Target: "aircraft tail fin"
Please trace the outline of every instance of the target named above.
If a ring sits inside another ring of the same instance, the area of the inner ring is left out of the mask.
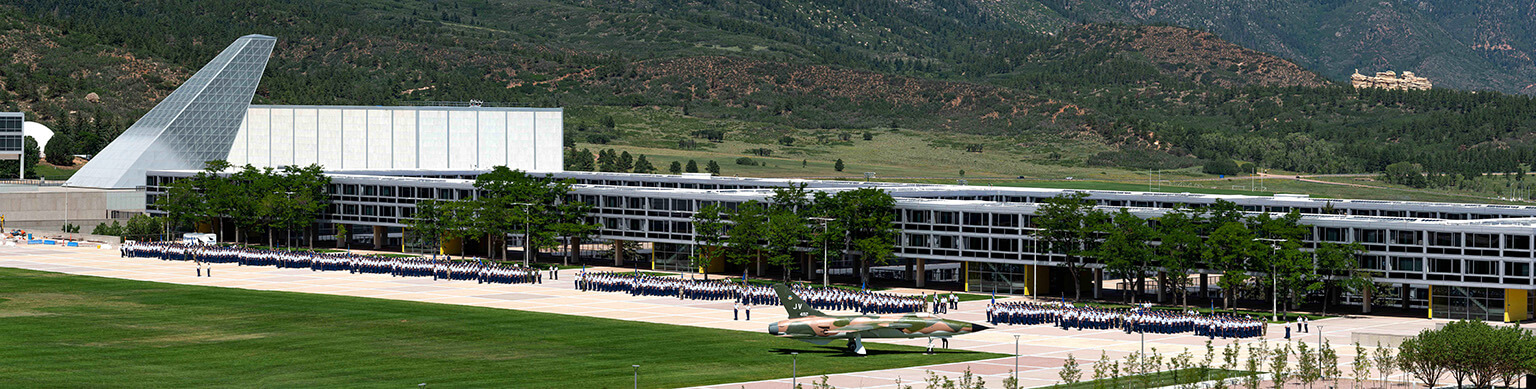
[[[783,284],[777,284],[772,287],[777,294],[781,303],[787,311],[789,318],[798,318],[812,316],[826,316],[821,312],[813,308],[787,286]]]

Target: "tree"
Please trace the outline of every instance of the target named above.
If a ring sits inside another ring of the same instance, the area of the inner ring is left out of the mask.
[[[1277,387],[1283,387],[1294,374],[1290,362],[1291,350],[1290,345],[1286,343],[1275,349],[1269,354],[1270,358],[1270,371],[1272,380],[1275,382]]]
[[[840,159],[837,159],[834,165],[834,169],[835,171],[840,172],[844,171],[845,165],[842,159],[838,158]]]
[[[807,216],[812,212],[811,200],[806,190],[807,185],[802,183],[774,189],[773,194],[768,200],[769,204],[768,230],[766,234],[767,243],[770,251],[769,263],[780,267],[784,270],[785,280],[788,281],[791,269],[796,262],[795,256],[802,244],[810,239],[812,233]]]
[[[1365,252],[1364,246],[1357,242],[1343,244],[1328,242],[1323,242],[1314,252],[1318,270],[1329,277],[1319,279],[1316,286],[1307,288],[1311,290],[1320,289],[1329,290],[1329,284],[1336,284],[1347,291],[1364,296],[1368,301],[1376,292],[1376,286],[1374,282],[1375,272],[1361,267],[1359,260],[1360,255]],[[1325,313],[1330,299],[1324,298],[1324,311]],[[1368,313],[1369,308],[1362,308]]]
[[[1437,331],[1429,330],[1423,330],[1418,336],[1406,339],[1399,345],[1399,353],[1396,362],[1401,369],[1429,387],[1435,387],[1439,380],[1443,376],[1451,362],[1448,358],[1450,346],[1442,344],[1444,339],[1438,339],[1442,334]],[[1362,364],[1369,365],[1369,354],[1361,354],[1356,359],[1357,365]],[[1357,376],[1360,371],[1368,369],[1356,366]],[[1357,352],[1363,352],[1363,348],[1357,346]]]
[[[1134,295],[1143,293],[1144,278],[1153,264],[1154,251],[1150,243],[1154,238],[1154,232],[1145,220],[1130,213],[1128,209],[1122,207],[1111,216],[1102,211],[1092,210],[1088,219],[1095,223],[1091,227],[1096,235],[1104,236],[1102,243],[1098,244],[1092,255],[1105,265],[1105,270],[1119,278],[1127,280],[1133,279],[1137,280],[1136,285],[1125,294],[1130,301],[1135,301]]]
[[[30,136],[25,136],[23,143],[23,157],[19,160],[0,160],[0,178],[21,178],[34,179],[39,177],[35,170],[35,166],[41,155],[37,142]],[[21,170],[25,177],[19,177],[11,175],[16,173]],[[15,165],[19,163],[23,165],[24,170]]]
[[[1224,297],[1224,308],[1231,308],[1237,295],[1237,290],[1245,284],[1248,277],[1248,260],[1259,247],[1253,240],[1253,233],[1241,222],[1229,222],[1215,229],[1208,238],[1203,248],[1203,256],[1211,269],[1221,273],[1218,283]]]
[[[1201,212],[1182,208],[1176,208],[1160,217],[1156,233],[1161,244],[1157,247],[1157,260],[1166,273],[1166,278],[1169,282],[1167,287],[1173,290],[1178,296],[1180,305],[1188,305],[1188,295],[1189,277],[1192,271],[1202,265],[1201,252],[1204,239],[1200,235],[1200,225],[1206,222]]]
[[[845,252],[856,254],[860,268],[860,274],[862,285],[868,285],[869,269],[872,265],[887,263],[894,251],[897,233],[892,224],[895,218],[895,201],[888,192],[874,188],[861,188],[838,192],[831,197],[833,213],[840,230],[845,231]]]
[[[656,168],[647,160],[646,156],[642,154],[638,158],[634,163],[633,172],[636,173],[648,174],[656,172]]]
[[[699,168],[697,162],[694,160],[690,159],[687,163],[685,170],[685,172],[690,173],[699,173]]]
[[[1069,354],[1067,359],[1065,361],[1062,369],[1058,372],[1058,376],[1061,378],[1063,385],[1071,385],[1077,383],[1080,379],[1082,372],[1078,367],[1078,363],[1073,355]]]
[[[1335,349],[1331,348],[1331,343],[1325,339],[1320,351],[1321,364],[1320,375],[1331,380],[1330,388],[1338,388],[1338,381],[1342,374],[1339,368],[1339,358]]]
[[[1360,389],[1369,378],[1370,360],[1370,355],[1364,347],[1358,342],[1354,343],[1355,356],[1352,362],[1352,368],[1353,388]],[[1404,365],[1403,370],[1413,372],[1408,366]],[[1433,382],[1426,382],[1432,389],[1434,386]],[[1404,353],[1407,353],[1407,348],[1403,347]]]
[[[1261,370],[1265,361],[1271,353],[1266,343],[1255,343],[1249,345],[1249,351],[1245,360],[1244,366],[1246,371],[1257,372]],[[1260,376],[1256,374],[1244,375],[1244,379],[1246,386],[1250,389],[1259,389],[1260,380]]]
[[[714,160],[709,160],[706,169],[707,172],[715,175],[719,175],[721,171],[720,165]]]
[[[768,221],[766,209],[755,199],[739,205],[729,216],[732,223],[728,233],[729,248],[727,257],[730,263],[742,266],[746,266],[754,263],[758,264],[757,274],[761,277],[761,264],[763,247],[761,243],[765,238]]]
[[[793,210],[784,208],[771,210],[768,216],[766,235],[767,245],[771,254],[767,261],[771,264],[780,267],[783,271],[785,281],[788,282],[796,261],[795,255],[800,244],[810,238],[810,230],[805,220]]]
[[[1249,270],[1260,270],[1269,273],[1272,297],[1277,303],[1279,309],[1287,309],[1303,301],[1307,288],[1312,287],[1320,277],[1311,256],[1301,251],[1303,237],[1311,229],[1300,224],[1301,215],[1299,211],[1293,210],[1284,216],[1272,219],[1266,212],[1249,219],[1261,241],[1270,245],[1270,251],[1258,250],[1259,266]]]
[[[1386,166],[1382,176],[1382,180],[1388,182],[1407,186],[1415,188],[1423,188],[1427,186],[1427,181],[1423,173],[1423,168],[1418,164],[1404,161],[1391,164]]]
[[[65,133],[59,133],[53,137],[45,147],[44,154],[46,161],[50,164],[58,166],[73,166],[73,160],[74,144],[71,137]]]
[[[684,171],[682,165],[679,161],[672,161],[668,168],[668,172],[675,175],[680,174]]]
[[[1235,175],[1240,173],[1241,171],[1237,164],[1230,159],[1226,158],[1220,158],[1209,162],[1202,166],[1202,172],[1209,174],[1224,175]]]
[[[1296,376],[1299,380],[1301,384],[1309,388],[1321,377],[1320,366],[1316,357],[1313,352],[1312,348],[1305,342],[1296,342],[1296,358],[1297,356]]]
[[[1046,200],[1045,204],[1040,206],[1036,219],[1039,226],[1036,239],[1046,244],[1050,253],[1064,255],[1063,261],[1072,277],[1074,298],[1082,299],[1081,274],[1087,263],[1087,254],[1094,252],[1089,244],[1094,238],[1093,223],[1087,219],[1094,204],[1087,199],[1088,192],[1071,192],[1058,195]]]
[[[1386,378],[1391,375],[1398,364],[1391,348],[1383,347],[1379,343],[1373,357],[1377,370],[1380,375],[1381,386],[1385,387],[1386,383]]]
[[[628,172],[632,171],[635,162],[633,156],[627,151],[623,151],[620,155],[616,162],[616,168],[618,172]]]
[[[713,262],[725,254],[727,242],[726,234],[730,226],[724,219],[726,213],[718,203],[711,203],[702,207],[692,218],[693,229],[698,240],[696,244],[702,247],[691,258],[692,266],[704,269],[709,268]],[[708,272],[703,272],[706,280],[708,279]]]
[[[416,238],[423,246],[433,248],[432,253],[441,253],[442,249],[441,243],[443,238],[451,233],[450,211],[447,204],[435,199],[427,199],[416,202],[411,218],[407,219],[407,227]]]

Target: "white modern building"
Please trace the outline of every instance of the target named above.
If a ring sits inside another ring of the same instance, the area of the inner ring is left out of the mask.
[[[475,169],[480,167],[503,166],[521,170],[557,171],[562,169],[561,141],[563,134],[562,111],[558,108],[318,106],[249,106],[225,160],[236,166],[248,164],[258,167],[305,166],[316,164],[327,170],[454,169]]]
[[[352,169],[472,169],[502,165],[521,170],[562,170],[563,113],[559,108],[505,108],[474,104],[463,106],[250,106],[276,38],[268,36],[250,35],[239,38],[99,153],[67,182],[68,187],[123,189],[143,186],[146,171],[161,169],[201,169],[207,161],[225,160],[237,166],[273,167],[318,165],[327,170]]]

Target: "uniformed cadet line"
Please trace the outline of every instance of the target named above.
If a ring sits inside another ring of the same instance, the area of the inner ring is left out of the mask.
[[[781,305],[777,294],[769,286],[760,286],[720,280],[695,280],[644,275],[626,272],[594,273],[581,272],[577,276],[574,287],[581,291],[620,292],[638,296],[660,296],[696,300],[733,300],[739,305],[736,309],[749,309],[755,305]],[[831,288],[808,287],[793,284],[791,288],[815,309],[856,311],[862,314],[890,314],[924,312],[944,313],[953,308],[958,308],[959,300],[957,295],[937,295],[909,296]]]
[[[1065,329],[1118,329],[1128,333],[1146,333],[1169,334],[1193,333],[1199,336],[1230,338],[1245,338],[1263,336],[1265,323],[1251,317],[1241,317],[1230,315],[1204,315],[1194,312],[1175,312],[1151,310],[1147,306],[1124,309],[1113,309],[1075,306],[1064,302],[992,302],[987,307],[988,322],[995,324],[1028,325],[1052,324]]]
[[[506,284],[531,283],[542,283],[543,274],[541,270],[514,265],[490,264],[479,262],[441,260],[419,257],[406,258],[337,253],[325,253],[309,251],[288,251],[262,250],[239,247],[161,242],[132,242],[120,246],[120,257],[158,258],[164,260],[191,261],[197,264],[199,277],[206,271],[211,277],[211,263],[233,263],[243,266],[271,266],[279,268],[308,269],[315,271],[347,271],[354,274],[389,274],[396,277],[431,277],[435,280],[456,280]]]

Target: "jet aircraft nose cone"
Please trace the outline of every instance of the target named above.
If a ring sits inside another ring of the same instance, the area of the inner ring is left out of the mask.
[[[990,329],[991,328],[984,325],[976,324],[972,324],[972,331],[970,332],[980,332],[984,330]]]
[[[779,335],[779,325],[776,323],[771,323],[768,327],[768,333],[771,335]]]

